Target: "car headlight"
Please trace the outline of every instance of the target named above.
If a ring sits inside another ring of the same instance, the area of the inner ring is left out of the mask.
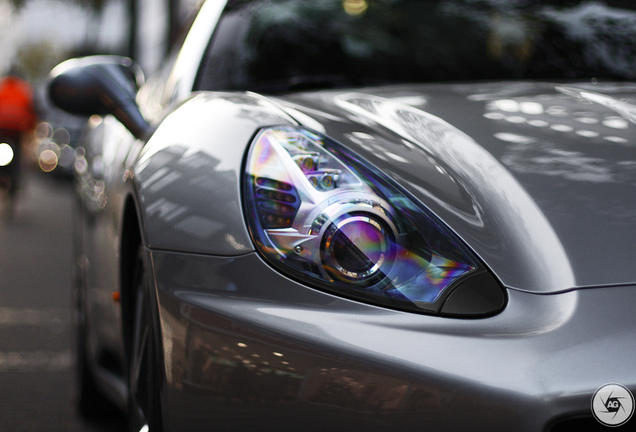
[[[254,140],[247,156],[244,190],[248,227],[257,249],[270,264],[286,275],[320,289],[372,303],[404,310],[460,316],[481,316],[493,314],[502,308],[505,302],[505,294],[497,282],[466,246],[436,217],[387,176],[338,143],[318,134],[299,127],[280,126],[261,130]]]

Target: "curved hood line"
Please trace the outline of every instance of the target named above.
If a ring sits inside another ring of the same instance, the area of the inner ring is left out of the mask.
[[[335,102],[340,108],[385,127],[427,151],[432,151],[452,166],[457,167],[459,173],[476,186],[479,199],[489,199],[492,205],[510,209],[519,216],[512,221],[502,218],[496,221],[504,231],[522,239],[523,249],[511,247],[528,266],[543,274],[534,274],[536,287],[508,287],[526,291],[554,292],[566,290],[575,286],[575,276],[563,246],[549,222],[535,202],[519,183],[497,160],[470,137],[442,119],[413,107],[389,99],[358,93],[348,93],[336,97]],[[507,286],[505,278],[500,277]]]
[[[630,122],[636,123],[636,106],[609,96],[585,90],[578,89],[573,87],[558,86],[554,88],[560,92],[567,95],[585,99],[599,104],[614,111]]]

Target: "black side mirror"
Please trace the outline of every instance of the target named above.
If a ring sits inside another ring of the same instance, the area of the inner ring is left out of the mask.
[[[147,137],[152,128],[144,118],[141,113],[135,99],[137,91],[143,83],[143,74],[139,66],[128,58],[115,56],[96,56],[68,60],[60,64],[51,71],[48,89],[49,97],[56,106],[72,114],[84,115],[89,116],[95,114],[101,115],[112,114],[131,131],[134,136],[141,139]]]

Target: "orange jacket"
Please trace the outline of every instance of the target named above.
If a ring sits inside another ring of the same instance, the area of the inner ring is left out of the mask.
[[[33,100],[31,88],[27,82],[16,77],[8,76],[0,80],[0,129],[24,132],[29,130],[35,126],[37,120],[33,104]]]

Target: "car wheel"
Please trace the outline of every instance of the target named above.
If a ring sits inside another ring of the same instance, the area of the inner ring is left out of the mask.
[[[136,262],[134,274],[133,310],[132,343],[128,362],[129,380],[129,419],[131,432],[159,432],[163,431],[159,390],[160,384],[160,378],[156,348],[156,341],[152,316],[152,305],[149,286],[141,248],[140,248]]]

